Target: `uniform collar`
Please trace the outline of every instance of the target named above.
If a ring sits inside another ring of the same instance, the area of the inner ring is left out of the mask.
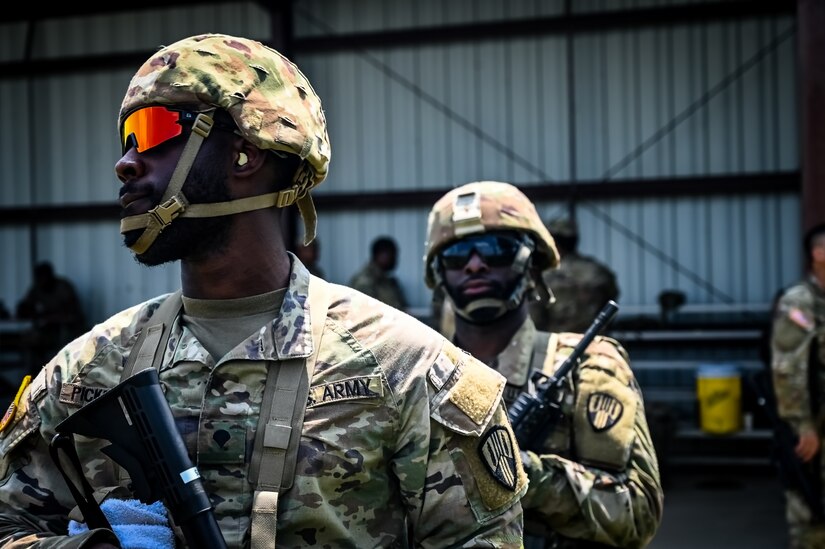
[[[533,344],[537,330],[532,320],[528,315],[524,322],[503,351],[496,356],[497,369],[507,380],[510,385],[523,386],[528,381]]]
[[[281,360],[310,357],[314,350],[310,324],[309,286],[310,274],[306,268],[293,254],[289,253],[292,262],[288,284],[280,310],[272,322],[244,341],[242,350],[236,347],[220,360]],[[174,347],[174,362],[183,360],[207,363],[211,360],[203,347],[189,330],[184,330],[178,316],[172,327],[171,337],[180,339]]]
[[[308,357],[314,352],[311,329],[311,314],[309,300],[309,286],[310,274],[308,270],[293,253],[288,252],[291,260],[291,269],[289,277],[289,284],[279,313],[273,324],[273,331],[274,347],[279,359],[304,358]]]

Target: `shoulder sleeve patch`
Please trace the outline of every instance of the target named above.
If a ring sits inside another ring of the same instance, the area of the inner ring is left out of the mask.
[[[477,510],[477,514],[481,517],[511,505],[514,500],[520,498],[527,489],[527,476],[521,461],[521,456],[513,433],[503,408],[499,407],[490,427],[479,437],[456,437],[468,470],[466,474],[462,474],[462,478],[465,483],[472,483],[475,489],[469,491],[476,493],[486,511]]]
[[[807,344],[813,336],[815,325],[811,310],[797,306],[780,303],[772,327],[772,342],[776,349],[782,352],[794,351]]]
[[[13,424],[20,406],[20,402],[25,390],[30,384],[32,379],[30,375],[26,375],[23,379],[15,397],[7,409],[0,423],[0,434],[5,433],[8,428]]]
[[[9,422],[0,433],[0,452],[2,467],[8,466],[7,456],[17,445],[40,427],[41,419],[36,405],[46,394],[46,368],[43,368],[37,376],[29,383],[25,378],[15,399],[6,414],[10,417]],[[13,415],[10,413],[14,406]]]
[[[581,368],[577,390],[573,426],[576,437],[575,441],[576,453],[583,463],[618,471],[626,470],[635,437],[635,426],[637,411],[641,401],[638,393],[619,376],[615,374],[616,369],[600,368]],[[608,357],[595,357],[606,361]]]
[[[813,330],[815,326],[814,320],[807,315],[804,311],[796,307],[789,308],[787,315],[788,319],[804,330],[809,331]]]
[[[479,456],[482,463],[496,481],[511,492],[515,491],[517,484],[517,475],[516,444],[511,433],[504,426],[498,425],[492,427],[481,437],[478,449]]]

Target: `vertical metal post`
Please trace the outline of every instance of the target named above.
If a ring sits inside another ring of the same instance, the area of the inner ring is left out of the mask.
[[[34,77],[31,72],[26,76],[27,98],[27,108],[29,123],[28,135],[29,155],[29,207],[36,206],[37,194],[37,167],[35,159],[39,157],[36,150],[36,126],[35,87],[33,81]],[[38,258],[37,229],[38,223],[35,215],[29,222],[29,250],[30,271],[32,274]],[[32,60],[36,21],[30,18],[27,22],[24,60],[28,61]]]
[[[802,203],[803,232],[817,223],[825,222],[825,65],[822,60],[825,50],[825,3],[821,0],[797,0],[797,19],[799,71],[799,78],[801,155]]]
[[[566,64],[568,99],[568,130],[570,175],[570,186],[568,200],[568,215],[572,222],[576,222],[577,180],[576,111],[575,65],[574,34],[571,30],[566,35]],[[572,0],[566,0],[565,5],[566,17],[572,17]]]
[[[271,33],[269,45],[297,64],[296,60],[292,58],[294,37],[293,16],[293,8],[292,1],[285,1],[271,0],[265,3],[270,15],[270,23]],[[284,209],[281,219],[282,232],[287,249],[293,252],[299,231],[298,225],[300,217],[297,213],[297,206],[293,205]]]

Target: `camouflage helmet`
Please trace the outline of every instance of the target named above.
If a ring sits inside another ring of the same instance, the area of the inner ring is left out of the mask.
[[[297,203],[305,226],[304,243],[309,243],[315,236],[316,215],[309,191],[320,184],[326,177],[331,154],[324,113],[319,98],[306,78],[294,64],[277,51],[257,41],[223,34],[202,34],[182,39],[161,49],[147,60],[133,76],[121,105],[118,118],[118,128],[126,116],[136,109],[153,105],[183,105],[203,113],[219,108],[225,110],[233,119],[241,136],[260,149],[290,153],[299,157],[302,161],[289,188],[279,191],[269,204],[260,204],[254,207],[284,207]],[[144,235],[160,232],[152,219],[142,216],[121,223],[121,232],[146,226]],[[167,218],[186,217],[184,196],[174,206],[174,214],[160,214],[165,224]],[[148,235],[146,241],[140,241],[131,248],[141,254],[154,239]],[[168,196],[178,191],[183,182],[175,180],[167,191]],[[207,216],[224,215],[220,210],[212,208]]]
[[[427,239],[425,245],[425,282],[429,288],[434,288],[437,284],[433,261],[440,251],[450,243],[469,234],[498,230],[512,230],[529,234],[536,246],[533,256],[533,265],[542,271],[559,265],[559,255],[553,239],[538,214],[534,205],[517,187],[508,183],[492,181],[480,181],[466,184],[451,190],[436,202],[428,216]]]
[[[133,76],[120,108],[118,126],[126,115],[137,108],[149,105],[200,105],[206,108],[216,107],[224,109],[231,115],[243,137],[259,148],[288,152],[308,161],[312,168],[311,188],[320,184],[326,178],[330,156],[330,146],[321,101],[304,75],[292,62],[275,50],[257,41],[223,34],[202,34],[183,39],[163,48],[149,58]]]

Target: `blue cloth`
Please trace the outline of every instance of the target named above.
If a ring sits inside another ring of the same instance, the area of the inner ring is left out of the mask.
[[[173,532],[168,524],[167,511],[162,502],[158,501],[151,504],[145,504],[136,499],[123,500],[119,499],[107,499],[101,505],[101,509],[109,521],[115,534],[119,539],[123,549],[173,549],[175,545]],[[85,523],[81,523],[71,520],[68,531],[69,535],[75,535],[88,531],[88,527]]]

